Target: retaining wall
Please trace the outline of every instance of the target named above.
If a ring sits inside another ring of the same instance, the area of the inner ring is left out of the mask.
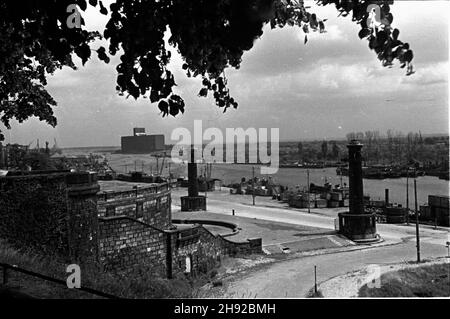
[[[0,178],[0,237],[7,239],[20,248],[30,247],[45,254],[61,257],[69,263],[79,263],[94,262],[111,271],[126,271],[142,265],[149,265],[171,277],[172,274],[188,272],[194,273],[205,272],[218,265],[223,256],[228,255],[262,253],[262,239],[254,239],[239,243],[228,240],[219,235],[214,235],[201,225],[197,225],[175,230],[171,221],[171,194],[168,184],[156,184],[121,192],[99,192],[96,173],[58,173],[5,177]]]

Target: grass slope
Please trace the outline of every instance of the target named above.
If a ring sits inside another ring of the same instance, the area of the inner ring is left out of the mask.
[[[387,273],[381,276],[381,288],[370,288],[366,285],[361,288],[359,292],[359,297],[450,297],[450,283],[449,272],[450,264],[448,263],[401,270]]]
[[[150,267],[143,267],[127,274],[118,274],[106,273],[94,267],[82,268],[81,279],[81,285],[114,295],[123,298],[151,299],[156,298],[190,298],[194,296],[196,287],[207,279],[206,275],[200,276],[194,279],[183,276],[170,280],[158,277]],[[29,296],[36,298],[65,299],[100,298],[93,295],[50,282],[45,281],[23,274],[8,270],[8,284],[3,286],[0,280],[0,297],[6,296],[19,298]],[[25,269],[65,281],[70,274],[65,272],[67,265],[50,256],[41,256],[31,251],[15,249],[4,240],[0,240],[0,262],[18,266]]]

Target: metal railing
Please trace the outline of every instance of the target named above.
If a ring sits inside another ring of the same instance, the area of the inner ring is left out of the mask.
[[[4,263],[0,263],[0,267],[2,268],[3,278],[3,285],[8,284],[8,270],[21,273],[27,275],[37,278],[64,286],[68,289],[66,281],[54,278],[41,274],[13,265],[8,264]],[[81,287],[79,288],[73,288],[77,291],[80,291],[90,293],[90,294],[102,297],[109,299],[119,299],[119,297],[87,287]]]

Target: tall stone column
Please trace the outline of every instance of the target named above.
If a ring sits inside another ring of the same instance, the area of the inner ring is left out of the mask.
[[[362,169],[362,161],[361,150],[364,145],[353,139],[348,145],[349,177],[349,212],[343,212],[338,214],[339,222],[339,233],[356,242],[364,243],[377,241],[380,239],[376,232],[376,214],[369,213],[365,213],[364,206],[364,197]]]
[[[195,160],[195,150],[193,146],[191,146],[191,156],[190,161],[188,164],[188,196],[181,197],[181,211],[195,211],[206,210],[206,197],[199,195],[198,175],[197,168],[197,164]]]
[[[1,170],[4,166],[3,153],[3,146],[1,142],[0,143],[0,168]]]
[[[198,178],[197,164],[195,160],[195,150],[193,146],[191,146],[191,159],[189,163],[188,164],[188,196],[191,197],[198,197],[199,193]]]
[[[349,173],[349,206],[350,214],[364,214],[363,182],[362,171],[362,161],[361,150],[363,145],[356,140],[352,140],[347,146],[348,147]]]

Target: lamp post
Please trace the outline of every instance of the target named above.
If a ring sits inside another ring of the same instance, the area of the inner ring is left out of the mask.
[[[315,264],[314,269],[314,290],[316,297],[318,293],[317,280],[317,267]]]
[[[309,169],[307,169],[307,184],[308,196],[307,200],[308,204],[308,213],[310,213],[310,186],[309,173]]]
[[[450,241],[447,241],[446,244],[446,246],[448,250],[448,257],[450,261]],[[450,277],[449,275],[449,279],[450,281]]]
[[[419,216],[417,206],[417,193],[416,178],[414,178],[414,188],[415,204],[415,208],[416,226],[416,239],[417,257],[417,262],[419,262],[421,261],[420,254],[420,244],[419,225]]]
[[[255,181],[255,169],[253,165],[252,170],[252,193],[253,207],[255,204],[255,189],[254,185]]]
[[[448,238],[448,242],[447,240],[446,245],[448,252],[448,257],[447,255],[448,260],[447,265],[448,263],[448,273],[447,277],[449,282],[449,288],[450,286],[450,234]]]
[[[409,225],[409,167],[407,167],[406,185],[406,203],[407,221],[407,225]]]

